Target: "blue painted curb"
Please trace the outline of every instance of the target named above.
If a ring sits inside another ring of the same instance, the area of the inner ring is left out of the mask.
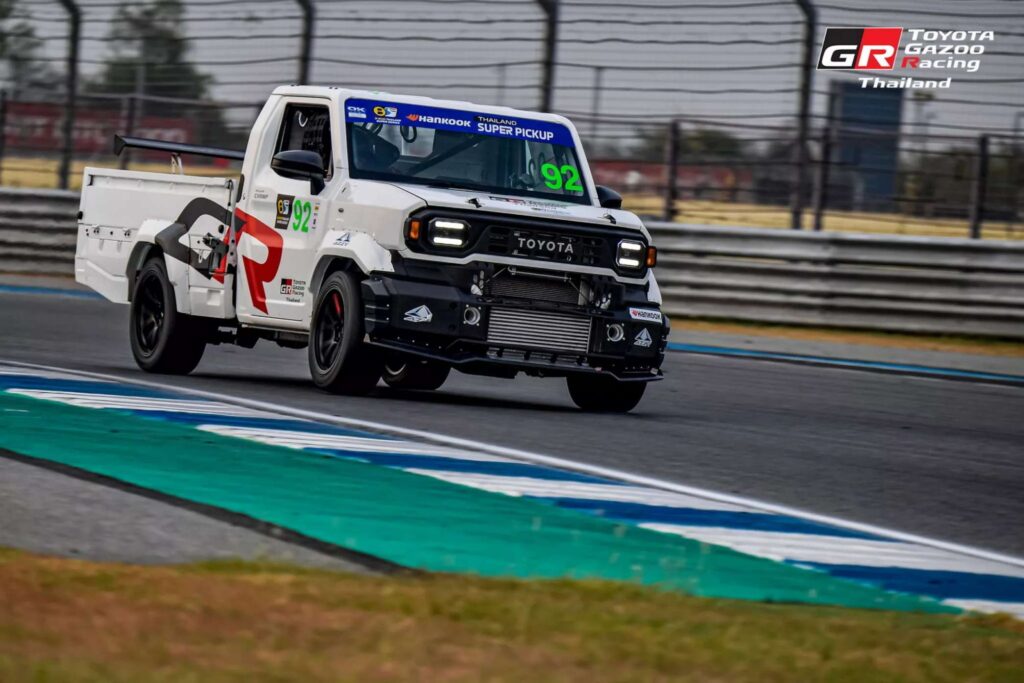
[[[823,357],[818,356],[760,351],[726,347],[673,343],[668,343],[669,350],[690,353],[771,360],[898,373],[982,381],[990,381],[1020,385],[1024,385],[1024,376],[963,370],[910,364]]]

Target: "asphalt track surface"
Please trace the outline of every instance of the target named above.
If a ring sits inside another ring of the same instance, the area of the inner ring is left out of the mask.
[[[127,307],[89,299],[45,295],[0,293],[0,359],[18,360],[160,382],[314,411],[426,430],[623,470],[1024,557],[1024,388],[739,358],[671,353],[665,365],[667,379],[652,386],[637,411],[624,416],[588,415],[574,409],[563,381],[525,378],[509,381],[453,374],[441,391],[433,393],[398,392],[381,385],[372,397],[336,397],[319,392],[309,383],[305,351],[282,349],[263,341],[252,351],[229,346],[211,347],[196,372],[188,377],[147,376],[134,366],[127,341]]]

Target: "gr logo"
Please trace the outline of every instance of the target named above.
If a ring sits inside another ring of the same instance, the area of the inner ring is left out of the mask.
[[[817,69],[892,70],[894,67],[903,29],[899,27],[870,27],[868,28],[827,28],[823,42]]]

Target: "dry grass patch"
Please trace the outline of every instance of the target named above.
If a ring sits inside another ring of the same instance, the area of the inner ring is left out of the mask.
[[[171,567],[145,567],[89,563],[6,551],[0,554],[0,680],[9,681],[561,681],[871,681],[1010,681],[1024,666],[1024,626],[1005,617],[955,617],[711,600],[604,582],[490,580],[449,576],[382,578],[240,562]]]
[[[969,237],[969,223],[967,219],[931,218],[894,213],[829,210],[824,213],[824,231],[964,238]],[[676,207],[676,222],[728,226],[739,226],[790,229],[790,207],[688,199],[678,201]],[[983,224],[982,237],[989,239],[1024,239],[1024,224],[1004,221],[988,220]],[[628,195],[624,196],[624,208],[647,215],[662,215],[664,208],[664,198],[656,195]],[[806,230],[813,230],[813,209],[809,207],[804,213],[802,226]]]

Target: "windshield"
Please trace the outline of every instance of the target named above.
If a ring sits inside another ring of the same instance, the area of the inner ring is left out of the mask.
[[[350,99],[345,103],[351,177],[365,178],[520,196],[547,198],[590,205],[571,133],[565,126],[552,122],[374,100]]]

